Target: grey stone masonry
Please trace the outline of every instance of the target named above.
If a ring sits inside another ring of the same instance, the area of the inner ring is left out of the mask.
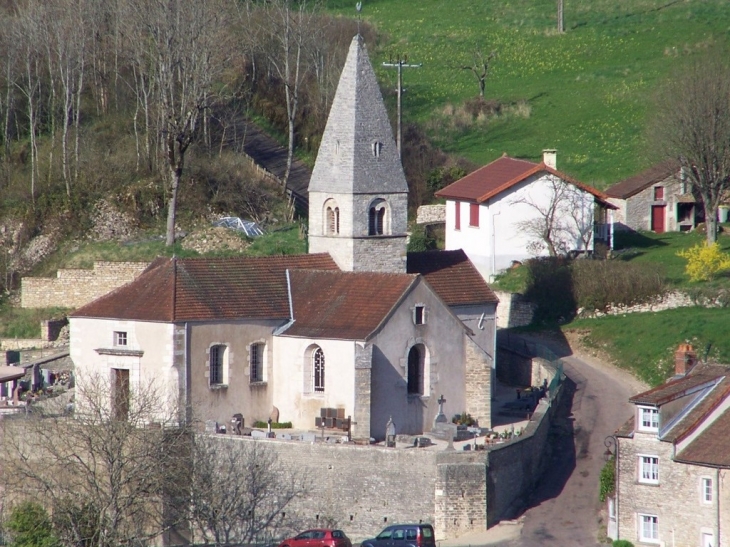
[[[434,205],[423,205],[418,207],[417,212],[417,217],[416,224],[430,224],[445,223],[446,217],[446,206],[443,204],[438,204]]]
[[[478,421],[480,427],[491,428],[491,377],[492,371],[491,360],[484,350],[480,347],[470,337],[465,337],[466,349],[466,411]]]
[[[657,516],[659,543],[667,545],[699,545],[703,533],[711,533],[717,538],[716,532],[719,516],[723,525],[727,525],[727,512],[717,505],[717,498],[726,499],[727,493],[723,493],[723,478],[715,468],[673,462],[673,443],[659,441],[655,433],[634,432],[633,438],[618,438],[617,483],[619,538],[641,546],[639,526],[641,515]],[[658,481],[651,483],[641,478],[641,457],[657,457]],[[710,479],[712,486],[712,500],[708,502],[703,499],[702,478]],[[729,545],[726,540],[721,545]]]
[[[408,189],[382,96],[363,39],[358,35],[353,38],[332,105],[310,182],[309,192],[344,193],[361,193],[398,192],[407,193]]]
[[[309,253],[329,252],[340,268],[347,271],[405,272],[408,188],[381,93],[362,38],[357,35],[352,42],[328,119],[309,186]],[[373,219],[371,210],[378,210],[377,235],[372,235]]]
[[[371,407],[371,399],[372,383],[371,379],[372,365],[372,352],[373,348],[372,344],[366,344],[362,346],[358,344],[356,348],[355,377],[355,407],[353,419],[354,423],[351,431],[353,438],[360,438],[369,439],[371,435],[370,431]]]

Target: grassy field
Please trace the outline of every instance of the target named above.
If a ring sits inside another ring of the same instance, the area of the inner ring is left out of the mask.
[[[363,0],[362,18],[375,26],[383,38],[371,54],[383,88],[394,88],[397,71],[382,67],[382,61],[407,55],[409,63],[424,63],[420,69],[404,69],[404,122],[416,121],[423,125],[443,149],[485,165],[505,152],[512,156],[539,161],[542,148],[558,148],[558,168],[601,189],[644,168],[652,161],[643,137],[653,92],[660,81],[683,62],[688,62],[709,47],[726,47],[730,41],[730,2],[723,0],[690,1],[686,0],[597,0],[565,3],[565,34],[556,34],[556,4],[554,0],[417,0]],[[470,64],[475,47],[484,52],[498,51],[487,85],[486,98],[503,104],[500,115],[475,120],[463,113],[462,104],[479,93],[474,74],[460,67]],[[354,17],[354,0],[328,0],[328,10]]]
[[[679,344],[685,342],[692,343],[699,357],[730,364],[730,338],[728,332],[730,313],[727,309],[680,308],[654,313],[637,313],[586,320],[577,320],[563,327],[563,329],[582,330],[587,332],[584,342],[610,354],[617,365],[630,371],[638,377],[653,386],[661,383],[674,374],[673,354]]]

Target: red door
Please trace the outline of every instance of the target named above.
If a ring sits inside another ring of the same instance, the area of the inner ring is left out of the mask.
[[[657,233],[663,233],[665,230],[665,212],[666,206],[652,206],[651,230]]]

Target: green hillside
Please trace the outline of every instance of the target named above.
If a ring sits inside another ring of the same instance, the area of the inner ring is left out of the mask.
[[[653,160],[644,138],[644,127],[656,85],[673,70],[710,47],[726,47],[730,42],[730,2],[723,0],[565,0],[565,34],[556,33],[556,0],[363,0],[362,18],[376,27],[382,39],[372,56],[384,88],[395,87],[396,70],[383,68],[381,62],[406,54],[410,63],[424,63],[421,69],[404,69],[404,121],[419,121],[442,149],[483,165],[504,153],[537,161],[543,148],[558,148],[558,168],[601,189],[650,165]],[[479,93],[473,72],[459,68],[471,63],[475,47],[485,53],[498,51],[484,97],[499,104],[500,114],[479,120],[466,115],[459,108]],[[355,16],[354,0],[329,0],[331,11],[350,17]]]

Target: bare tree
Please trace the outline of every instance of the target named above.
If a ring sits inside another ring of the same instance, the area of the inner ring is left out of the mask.
[[[108,378],[93,376],[76,385],[76,416],[68,416],[58,408],[45,407],[45,412],[37,411],[26,418],[4,420],[1,459],[6,496],[20,500],[29,496],[52,511],[58,531],[64,544],[82,547],[106,547],[138,544],[157,536],[173,523],[164,510],[163,500],[183,497],[184,492],[174,492],[175,486],[186,488],[189,473],[190,431],[179,423],[180,412],[174,401],[168,401],[155,386],[140,386],[127,393],[111,386]]]
[[[489,75],[491,67],[491,63],[495,58],[497,53],[495,49],[486,55],[479,48],[475,48],[472,55],[472,63],[470,64],[461,66],[461,70],[470,70],[477,80],[479,87],[479,97],[483,98],[485,94],[486,81]]]
[[[312,45],[312,37],[316,35],[316,14],[314,9],[310,9],[306,0],[295,2],[291,0],[271,0],[262,6],[265,15],[262,33],[267,43],[265,50],[267,59],[283,86],[287,110],[288,134],[288,146],[287,163],[284,179],[285,190],[287,185],[294,153],[295,141],[296,119],[299,111],[301,87],[309,70],[310,49]]]
[[[541,249],[546,248],[550,256],[559,256],[571,250],[577,250],[581,245],[585,251],[592,240],[593,222],[593,200],[588,201],[585,196],[585,192],[576,186],[553,175],[548,175],[548,192],[545,200],[527,195],[514,199],[511,203],[525,205],[535,213],[528,218],[516,223],[516,227],[533,240],[528,246],[535,255],[540,254]]]
[[[167,174],[166,190],[168,206],[166,234],[166,246],[174,245],[178,194],[185,163],[185,154],[196,137],[201,117],[212,102],[214,82],[224,64],[221,54],[228,51],[223,32],[224,5],[216,0],[199,0],[192,2],[185,0],[128,0],[131,10],[128,31],[143,63],[141,70],[155,79],[155,94],[152,98],[156,111]]]
[[[204,542],[215,545],[248,544],[256,542],[263,535],[271,536],[285,521],[285,511],[292,501],[306,494],[310,487],[308,477],[288,472],[280,466],[275,452],[261,442],[239,438],[226,438],[198,435],[195,440],[193,472],[190,483],[192,515],[193,523]]]
[[[650,139],[662,156],[679,160],[681,167],[681,174],[703,201],[707,231],[707,244],[715,243],[717,236],[717,211],[725,193],[730,187],[730,67],[725,59],[717,52],[697,60],[693,60],[679,72],[674,73],[658,94],[656,103],[657,111],[650,133]]]

